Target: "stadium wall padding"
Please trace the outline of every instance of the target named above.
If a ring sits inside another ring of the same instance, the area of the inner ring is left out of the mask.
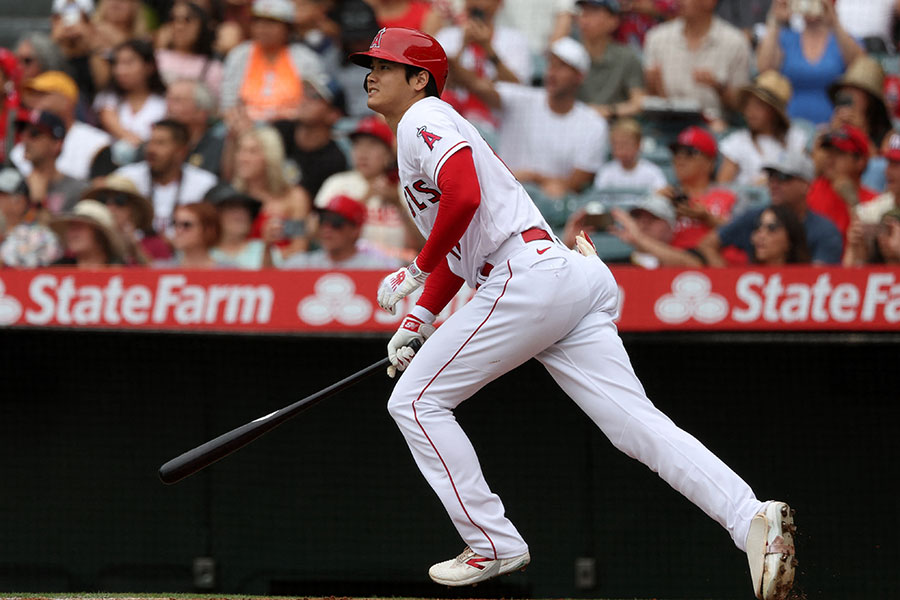
[[[616,451],[534,360],[486,387],[456,411],[479,453],[485,475],[529,544],[534,563],[524,572],[459,592],[430,583],[426,575],[429,564],[456,555],[463,546],[438,501],[419,474],[385,407],[392,381],[380,374],[325,402],[208,469],[171,487],[160,484],[156,471],[163,462],[223,432],[312,393],[383,357],[386,339],[371,338],[135,333],[21,329],[0,331],[0,519],[0,592],[211,592],[305,596],[752,598],[746,561],[724,530],[640,464]],[[677,423],[700,439],[749,482],[759,497],[784,499],[797,508],[800,585],[809,598],[886,598],[898,595],[900,578],[897,423],[900,416],[900,338],[895,335],[644,335],[625,337],[634,366],[652,400]],[[197,556],[215,559],[215,588],[195,589],[192,565]],[[577,588],[575,563],[578,558],[594,559],[596,584],[588,589]]]

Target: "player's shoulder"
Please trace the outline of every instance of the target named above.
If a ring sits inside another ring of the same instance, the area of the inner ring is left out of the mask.
[[[398,141],[409,140],[422,135],[426,131],[440,131],[445,132],[459,129],[459,122],[462,118],[449,104],[437,98],[430,97],[418,101],[409,108],[398,124],[397,133]]]

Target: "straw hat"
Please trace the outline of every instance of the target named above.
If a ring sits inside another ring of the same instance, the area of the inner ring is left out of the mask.
[[[885,74],[879,62],[869,56],[864,55],[858,58],[851,64],[842,77],[828,88],[829,99],[834,103],[839,90],[844,87],[850,87],[858,89],[868,94],[870,98],[876,101],[877,106],[876,117],[880,123],[870,124],[873,133],[879,130],[890,131],[892,124],[891,118],[885,100],[883,91]],[[881,141],[875,139],[876,143]]]
[[[787,114],[787,105],[792,95],[792,87],[788,79],[775,70],[767,70],[757,76],[753,84],[742,87],[739,93],[739,102],[742,107],[751,94],[773,108],[781,119],[786,127],[790,127],[790,120]]]
[[[63,237],[68,226],[74,222],[86,223],[91,226],[102,235],[112,254],[112,259],[121,259],[125,254],[125,246],[116,228],[112,214],[104,204],[92,199],[86,199],[78,202],[70,213],[60,214],[51,221],[50,226],[58,236]]]
[[[136,227],[142,231],[147,232],[152,231],[153,225],[154,209],[152,203],[140,193],[137,187],[131,180],[124,176],[112,174],[106,177],[101,184],[91,187],[82,195],[82,199],[90,199],[104,203],[109,202],[104,196],[114,197],[119,196],[125,199],[132,208]]]

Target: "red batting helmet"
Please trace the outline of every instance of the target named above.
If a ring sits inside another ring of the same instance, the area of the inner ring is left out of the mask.
[[[382,28],[375,36],[368,51],[351,54],[349,58],[354,63],[364,67],[371,68],[372,59],[377,58],[389,61],[418,67],[427,70],[431,75],[437,86],[438,93],[442,93],[448,74],[448,62],[445,52],[439,43],[429,35],[417,30],[406,28]]]

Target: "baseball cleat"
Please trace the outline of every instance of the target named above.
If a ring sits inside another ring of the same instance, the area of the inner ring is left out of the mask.
[[[516,557],[505,559],[491,559],[483,557],[466,547],[462,553],[455,558],[433,565],[429,570],[429,577],[437,583],[449,586],[459,586],[470,585],[523,568],[530,562],[530,554],[526,552]]]
[[[794,557],[795,552],[794,541],[796,527],[793,523],[793,511],[786,503],[773,501],[768,504],[765,509],[752,519],[747,539],[747,552],[754,592],[758,600],[784,600],[792,587],[797,561]]]

